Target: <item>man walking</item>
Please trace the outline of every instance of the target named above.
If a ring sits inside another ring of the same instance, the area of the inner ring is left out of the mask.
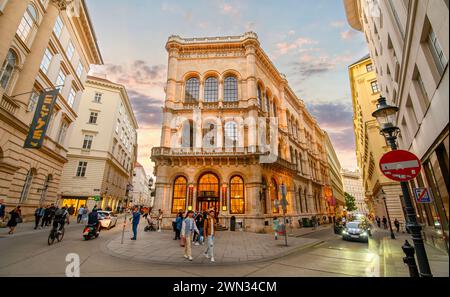
[[[210,211],[205,220],[204,225],[204,238],[207,239],[207,248],[205,252],[204,251],[204,256],[209,259],[211,259],[211,262],[215,262],[214,255],[214,249],[215,227],[216,221],[215,217],[215,213],[214,210],[210,210]]]
[[[158,232],[161,232],[162,225],[163,213],[161,209],[159,209],[158,212],[157,225],[158,223]]]
[[[399,233],[400,229],[400,222],[396,219],[398,218],[395,218],[394,223],[394,224],[396,228],[397,233]]]
[[[387,229],[387,220],[385,216],[384,215],[382,220],[383,226],[384,227],[382,228]]]
[[[36,230],[38,227],[40,222],[43,217],[45,212],[45,208],[43,206],[39,206],[35,211],[34,215],[35,217],[35,225],[34,229]]]
[[[131,240],[136,240],[137,238],[137,230],[140,219],[141,214],[137,206],[136,205],[133,209],[132,214],[132,224],[133,238],[132,236]]]
[[[6,206],[4,205],[4,201],[2,198],[0,201],[0,222],[3,222],[5,217],[5,212]]]
[[[184,257],[190,261],[192,261],[193,260],[192,255],[192,249],[191,249],[193,237],[194,232],[199,232],[199,231],[193,218],[194,213],[191,209],[190,211],[188,211],[186,219],[183,221],[182,225],[181,234],[182,236],[185,240]]]
[[[85,205],[81,206],[79,210],[78,209],[77,218],[77,223],[78,225],[81,221],[84,213],[84,206]]]

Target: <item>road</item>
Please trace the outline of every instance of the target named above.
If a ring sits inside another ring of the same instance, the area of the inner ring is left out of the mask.
[[[323,243],[281,258],[264,262],[225,266],[220,266],[213,263],[205,265],[192,265],[188,262],[182,266],[141,263],[114,257],[104,252],[104,245],[110,239],[120,234],[121,228],[117,227],[110,230],[101,232],[100,237],[94,240],[86,241],[81,240],[82,225],[68,227],[63,241],[50,246],[47,245],[47,237],[49,230],[45,230],[9,237],[2,232],[0,236],[0,276],[65,276],[66,264],[66,255],[73,253],[79,254],[80,260],[80,276],[227,276],[329,276],[376,276],[380,275],[379,263],[376,250],[376,244],[372,240],[368,244],[344,241],[329,230],[321,230],[306,237],[320,239]],[[129,240],[128,232],[124,240]]]

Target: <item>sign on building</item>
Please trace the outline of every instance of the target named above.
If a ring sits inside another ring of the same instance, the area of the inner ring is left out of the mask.
[[[42,92],[39,98],[33,120],[30,126],[29,132],[26,139],[24,144],[24,148],[38,149],[42,147],[51,116],[52,111],[58,94],[60,89],[55,89],[48,91]]]
[[[428,188],[414,188],[414,195],[417,203],[431,203],[431,193]]]

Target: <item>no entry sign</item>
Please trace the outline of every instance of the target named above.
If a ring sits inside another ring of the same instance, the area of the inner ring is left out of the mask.
[[[421,163],[419,159],[413,154],[407,151],[401,150],[397,150],[386,153],[380,160],[380,169],[385,176],[392,180],[401,182],[405,182],[413,179],[420,173],[421,167]]]

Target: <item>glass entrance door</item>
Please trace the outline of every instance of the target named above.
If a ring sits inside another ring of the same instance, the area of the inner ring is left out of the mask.
[[[218,199],[212,199],[210,200],[199,200],[197,210],[200,211],[206,211],[210,209],[215,209],[216,213],[219,209],[219,203]]]

